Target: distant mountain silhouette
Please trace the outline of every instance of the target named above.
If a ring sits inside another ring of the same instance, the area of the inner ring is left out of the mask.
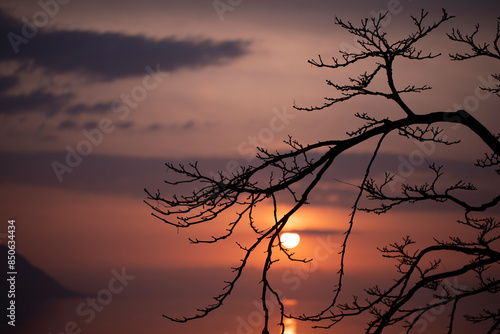
[[[16,252],[16,261],[15,268],[17,273],[15,283],[16,324],[26,323],[31,313],[42,307],[47,302],[54,299],[65,298],[83,297],[84,295],[66,288],[42,270],[34,266],[20,254]],[[0,244],[0,266],[1,270],[0,274],[1,288],[0,294],[1,308],[1,318],[0,329],[4,327],[9,319],[6,318],[6,313],[9,301],[8,295],[9,285],[7,272],[9,272],[7,260],[8,248],[5,244]]]

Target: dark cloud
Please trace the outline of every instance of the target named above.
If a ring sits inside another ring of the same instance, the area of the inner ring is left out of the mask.
[[[146,129],[146,132],[154,132],[160,130],[161,130],[162,126],[160,123],[154,123],[150,124]]]
[[[14,153],[0,152],[0,159],[2,163],[0,169],[0,184],[25,184],[60,188],[86,192],[99,193],[134,195],[140,198],[144,197],[144,187],[151,187],[155,189],[163,182],[165,171],[165,159],[148,159],[121,157],[114,157],[92,154],[84,158],[79,166],[72,171],[63,175],[64,181],[60,184],[51,164],[55,161],[66,165],[68,151],[53,153],[48,152],[32,153]]]
[[[134,122],[132,121],[126,121],[128,122],[123,122],[113,123],[115,127],[122,130],[127,129],[128,129],[134,126]],[[91,130],[99,127],[99,122],[97,121],[87,121],[82,125],[82,129],[89,130]]]
[[[58,131],[59,130],[71,130],[79,128],[78,124],[72,120],[68,119],[63,121],[57,126]],[[132,121],[126,121],[128,122],[124,122],[114,123],[114,125],[119,129],[128,129],[134,126],[134,122]],[[97,121],[86,121],[81,127],[82,129],[89,130],[93,129],[99,126]]]
[[[75,129],[78,127],[76,123],[74,121],[70,120],[64,120],[58,125],[57,129],[60,130],[68,130]]]
[[[88,130],[93,129],[97,127],[98,127],[98,122],[96,121],[89,121],[85,123],[82,126],[82,128]]]
[[[64,165],[68,156],[68,151],[52,153],[16,153],[0,152],[0,160],[2,164],[0,168],[0,184],[10,183],[35,185],[69,189],[75,191],[131,195],[144,198],[144,187],[153,190],[159,189],[166,195],[191,193],[193,185],[183,185],[178,188],[165,187],[163,181],[166,176],[165,162],[187,165],[193,162],[193,159],[174,160],[166,158],[142,158],[109,156],[94,154],[84,157],[81,163],[69,173],[63,174],[63,182],[59,183],[56,175],[52,167],[54,160]],[[493,169],[485,170],[472,165],[451,160],[442,161],[448,167],[444,171],[448,176],[455,180],[463,179],[472,181],[477,179],[485,181],[476,184],[483,194],[461,194],[465,196],[473,196],[470,203],[478,203],[484,200],[489,200],[498,194],[494,184],[488,181],[488,176],[496,175]],[[230,158],[205,158],[198,160],[198,167],[202,173],[210,174],[219,171],[224,171]],[[369,154],[345,154],[346,163],[341,166],[336,166],[332,172],[340,179],[349,179],[352,174],[353,165],[346,162],[351,158],[354,162],[371,158]],[[324,192],[320,192],[323,196],[311,198],[310,203],[316,205],[333,205],[322,199],[332,194],[342,196],[344,190],[333,187]],[[351,208],[359,190],[355,189],[334,205],[338,207]],[[404,208],[410,210],[442,210],[441,206],[435,206],[431,203],[425,204],[405,205]],[[297,232],[316,235],[337,234],[336,229],[320,230],[306,230]],[[331,180],[332,174],[328,173],[319,185],[338,185],[338,182]],[[380,155],[380,162],[384,163],[397,160],[397,155]],[[241,167],[248,165],[246,160],[236,160]],[[375,204],[368,203],[370,207]]]
[[[161,70],[170,72],[183,68],[197,68],[210,65],[218,65],[246,54],[248,43],[238,40],[217,42],[207,38],[189,39],[178,39],[174,37],[170,37],[157,40],[138,35],[132,36],[119,33],[101,33],[89,31],[48,31],[40,29],[30,38],[26,38],[26,32],[23,36],[23,23],[8,16],[0,11],[0,31],[2,40],[0,48],[0,61],[19,60],[32,65],[42,67],[49,73],[61,73],[76,72],[93,79],[108,81],[128,77],[147,75],[146,66],[154,68],[158,65]]]
[[[190,120],[183,123],[176,123],[168,124],[154,123],[150,124],[145,130],[145,132],[154,132],[162,130],[171,131],[185,131],[190,130],[194,128],[198,125],[196,121],[192,120]]]
[[[38,89],[26,94],[21,94],[13,95],[3,94],[1,93],[15,86],[18,82],[18,78],[11,76],[0,77],[0,104],[2,107],[0,113],[8,114],[22,112],[43,112],[50,116],[60,112],[64,112],[71,115],[86,114],[103,114],[111,110],[112,102],[104,102],[96,103],[91,105],[82,103],[67,107],[74,95],[69,93],[63,94],[55,94],[42,89]]]
[[[42,89],[38,89],[26,94],[10,95],[0,94],[0,114],[10,114],[20,112],[26,112],[41,111],[50,116],[60,112],[69,101],[73,95],[68,93],[59,95],[53,94]],[[3,77],[8,81],[8,77]]]
[[[100,33],[88,31],[51,31],[35,28],[34,30],[21,21],[9,16],[0,9],[0,64],[14,60],[19,61],[21,66],[17,73],[30,71],[42,67],[48,74],[74,72],[91,79],[107,81],[128,77],[141,76],[160,71],[173,71],[183,68],[198,68],[204,66],[222,64],[232,59],[243,56],[247,51],[247,43],[240,41],[228,41],[216,42],[210,39],[189,39],[181,40],[171,37],[158,40],[150,39],[143,36],[130,36],[118,33]],[[91,105],[83,103],[69,106],[72,95],[68,94],[58,95],[41,88],[28,93],[14,95],[6,94],[7,90],[14,88],[20,84],[18,75],[0,76],[0,113],[7,114],[23,112],[43,112],[49,116],[64,111],[72,115],[84,113],[102,114],[111,110],[111,102],[102,102]],[[185,124],[188,128],[195,124]],[[148,65],[150,70],[145,69]]]
[[[196,122],[192,120],[191,120],[187,122],[182,125],[181,128],[182,130],[186,130],[191,129],[195,126]]]
[[[16,86],[19,81],[19,79],[15,76],[3,76],[5,77],[0,77],[0,93],[8,90]]]
[[[128,122],[124,122],[116,123],[115,126],[120,129],[127,129],[131,128],[134,124],[134,122],[132,121],[126,121]]]
[[[99,114],[103,114],[110,111],[111,109],[112,102],[99,102],[101,103],[96,103],[92,105],[90,105],[82,103],[74,105],[66,109],[66,113],[73,115],[84,113],[90,113],[95,114],[95,113]]]

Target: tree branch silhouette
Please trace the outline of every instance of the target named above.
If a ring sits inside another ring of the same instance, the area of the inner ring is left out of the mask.
[[[463,35],[459,29],[453,29],[451,33],[447,36],[452,40],[457,42],[466,44],[471,49],[471,53],[462,53],[450,54],[451,59],[459,61],[484,56],[500,60],[500,49],[499,45],[500,37],[500,15],[497,19],[496,31],[494,39],[491,43],[483,42],[485,43],[480,43],[475,40],[476,36],[479,31],[479,24],[476,24],[474,32],[469,35]],[[497,81],[492,87],[479,87],[496,95],[500,96],[500,73],[490,75]]]
[[[432,60],[441,54],[425,53],[416,47],[417,43],[453,17],[443,10],[439,20],[426,24],[428,13],[424,11],[412,18],[414,29],[407,37],[391,43],[381,24],[388,13],[362,20],[359,26],[336,18],[336,24],[358,38],[358,51],[340,51],[341,59],[333,58],[330,64],[324,62],[321,56],[308,62],[319,68],[339,69],[370,59],[375,60],[375,68],[349,80],[350,84],[344,85],[327,80],[326,83],[339,93],[339,97],[327,97],[322,105],[306,107],[293,106],[298,110],[311,111],[321,110],[360,96],[381,97],[393,101],[401,111],[402,117],[377,119],[366,113],[358,113],[354,116],[366,122],[360,128],[347,132],[348,138],[330,140],[304,145],[290,138],[285,142],[290,147],[287,152],[271,152],[260,147],[257,165],[244,166],[228,175],[221,172],[215,176],[204,174],[196,163],[178,166],[166,163],[167,170],[175,175],[172,179],[165,181],[170,187],[187,184],[193,186],[192,192],[184,195],[163,196],[159,190],[155,193],[145,190],[148,198],[144,201],[153,210],[152,215],[164,222],[179,228],[186,228],[218,219],[223,212],[233,212],[234,218],[227,223],[226,230],[208,240],[189,239],[193,243],[218,243],[231,236],[237,227],[247,219],[257,239],[248,247],[238,244],[243,253],[240,265],[233,268],[235,274],[232,280],[227,281],[222,293],[214,298],[215,303],[202,308],[194,316],[178,318],[163,315],[172,321],[181,322],[202,318],[221,307],[240,279],[251,255],[262,245],[266,253],[261,276],[261,302],[265,320],[262,333],[269,333],[269,298],[273,298],[279,305],[281,334],[285,331],[284,317],[315,323],[318,328],[330,328],[344,319],[368,313],[371,317],[365,333],[379,333],[393,325],[402,324],[408,333],[422,324],[422,318],[431,311],[449,304],[452,308],[448,328],[449,334],[454,330],[458,306],[473,296],[500,292],[500,281],[489,274],[498,272],[500,254],[497,250],[500,224],[494,217],[471,217],[472,214],[485,213],[499,206],[500,194],[476,205],[462,198],[460,194],[477,190],[473,184],[459,180],[442,188],[441,184],[444,167],[429,163],[433,178],[421,185],[401,184],[401,194],[387,191],[387,187],[395,182],[394,176],[387,172],[381,184],[371,176],[371,168],[387,135],[394,133],[409,139],[432,142],[438,145],[456,145],[459,141],[444,140],[438,123],[459,124],[484,143],[489,152],[475,162],[478,167],[485,168],[499,165],[500,146],[499,137],[465,110],[449,111],[436,111],[420,114],[411,109],[403,99],[406,93],[420,93],[432,88],[426,85],[410,85],[399,89],[394,76],[394,64],[397,59]],[[280,252],[293,261],[307,262],[315,259],[298,259],[279,242],[280,234],[294,214],[308,203],[309,196],[341,154],[371,140],[376,141],[370,160],[358,188],[340,252],[340,267],[331,302],[313,315],[295,315],[287,313],[282,298],[267,277],[276,261],[275,252]],[[430,201],[439,203],[450,202],[464,212],[464,220],[457,222],[478,233],[475,239],[463,240],[456,236],[450,236],[449,240],[435,240],[436,244],[420,250],[412,250],[415,242],[408,236],[401,242],[379,249],[383,257],[397,261],[397,271],[400,276],[390,287],[383,289],[377,286],[365,290],[367,297],[362,301],[355,295],[351,303],[340,303],[349,238],[355,226],[356,211],[362,211],[383,214],[397,206]],[[479,27],[470,35],[464,35],[456,28],[448,35],[451,40],[465,44],[471,49],[470,53],[451,55],[452,60],[461,61],[481,56],[499,59],[500,17],[493,44],[479,44],[475,39]],[[273,223],[263,229],[258,229],[253,220],[254,207],[263,203],[270,203],[274,210]],[[499,331],[500,311],[486,309],[475,315],[467,314],[466,319],[473,323],[491,323],[490,332]],[[442,268],[440,259],[450,255],[460,256],[464,261],[459,267],[451,269]],[[280,194],[289,194],[293,199],[294,205],[280,217],[278,211]],[[414,298],[424,291],[438,291],[442,294],[434,293],[434,302],[423,305],[416,303]],[[448,279],[473,275],[475,285],[464,287],[449,283]],[[372,88],[374,79],[382,76],[387,85],[384,91]],[[364,195],[375,204],[372,208],[360,207],[360,200]],[[499,85],[483,89],[498,95]]]

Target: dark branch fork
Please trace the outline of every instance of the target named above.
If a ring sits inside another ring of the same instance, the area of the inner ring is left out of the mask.
[[[499,238],[500,223],[491,217],[475,218],[470,215],[487,212],[500,204],[500,194],[481,204],[471,204],[455,194],[476,189],[475,185],[460,180],[441,191],[437,185],[441,181],[442,167],[428,164],[434,175],[434,180],[422,185],[401,184],[401,194],[397,195],[386,191],[387,185],[394,181],[394,175],[387,173],[380,186],[371,175],[371,169],[385,138],[393,132],[403,137],[446,145],[455,145],[460,141],[444,140],[439,123],[460,123],[482,141],[489,151],[475,163],[478,167],[486,168],[499,165],[500,147],[499,136],[494,134],[467,111],[431,111],[425,114],[417,114],[403,101],[405,93],[420,93],[432,87],[411,85],[398,90],[393,73],[393,65],[397,58],[416,60],[434,59],[440,54],[426,54],[414,47],[416,43],[453,17],[444,10],[439,20],[429,25],[423,24],[428,14],[424,11],[412,19],[416,30],[403,39],[390,43],[381,28],[386,13],[375,18],[362,20],[360,27],[336,18],[336,24],[358,37],[359,50],[355,52],[341,51],[342,61],[333,57],[332,64],[326,64],[319,55],[317,60],[308,60],[313,66],[337,69],[370,59],[375,59],[376,65],[374,70],[349,79],[350,85],[340,85],[327,79],[327,84],[339,92],[340,97],[327,98],[323,105],[295,109],[309,111],[320,110],[362,95],[385,98],[394,101],[405,116],[398,119],[376,119],[367,113],[355,114],[366,123],[356,130],[347,132],[348,138],[322,141],[304,146],[290,137],[286,142],[291,150],[283,153],[259,149],[260,164],[241,168],[230,174],[207,175],[200,171],[197,164],[181,165],[166,164],[168,170],[184,179],[165,182],[170,186],[189,184],[196,188],[189,194],[167,198],[158,191],[154,194],[147,190],[147,203],[153,211],[152,215],[164,222],[181,229],[216,220],[224,211],[235,210],[235,218],[229,222],[224,233],[207,240],[189,239],[193,243],[216,243],[232,236],[237,226],[247,219],[257,238],[248,248],[238,243],[244,254],[240,265],[233,268],[235,275],[231,281],[227,281],[222,293],[214,298],[215,303],[200,309],[194,316],[179,318],[163,315],[169,319],[180,323],[202,318],[223,305],[241,277],[251,255],[262,245],[266,253],[261,276],[261,298],[265,321],[262,333],[269,333],[269,296],[279,304],[281,333],[285,330],[284,317],[319,323],[316,327],[329,328],[344,319],[368,312],[374,318],[368,324],[366,333],[381,333],[385,328],[403,322],[409,333],[426,313],[440,306],[451,304],[449,330],[451,334],[455,321],[458,303],[472,296],[500,291],[499,280],[486,275],[491,267],[499,268],[500,254],[494,247]],[[351,211],[348,225],[340,251],[340,267],[331,303],[313,315],[298,315],[287,314],[280,295],[270,282],[268,274],[276,260],[274,256],[276,250],[283,253],[292,261],[307,262],[312,259],[298,259],[280,243],[279,236],[291,217],[308,202],[310,194],[341,154],[369,140],[377,140],[372,156],[367,166]],[[436,244],[412,253],[410,249],[414,243],[409,237],[404,238],[403,244],[394,244],[380,249],[383,256],[398,261],[397,269],[401,277],[391,286],[384,290],[376,286],[365,291],[368,296],[362,303],[356,295],[352,304],[339,304],[345,272],[345,258],[356,212],[362,210],[379,214],[384,213],[396,206],[424,201],[451,202],[465,211],[465,220],[458,222],[478,232],[476,239],[466,241],[451,236],[449,241],[436,240]],[[499,59],[500,17],[493,44],[479,44],[475,40],[479,27],[470,35],[464,35],[457,29],[448,35],[450,39],[468,45],[473,53],[451,55],[453,60],[463,60],[483,56]],[[254,207],[263,202],[271,203],[274,209],[274,222],[264,229],[258,228],[253,219]],[[444,252],[461,255],[472,260],[458,269],[440,270],[440,260],[425,261]],[[471,273],[476,275],[477,285],[467,288],[453,287],[454,291],[442,284],[443,280],[462,276]],[[436,303],[419,306],[412,304],[415,295],[426,289],[437,290],[439,286],[443,289],[445,295],[436,295]],[[499,328],[500,312],[486,310],[478,315],[467,315],[470,322],[492,321],[491,332]],[[283,192],[292,195],[295,204],[282,217],[278,216],[278,195]],[[371,86],[374,78],[384,74],[388,91],[373,90]],[[379,204],[372,208],[359,207],[362,195]],[[482,88],[498,95],[499,86]]]
[[[447,36],[452,40],[466,45],[471,49],[472,53],[462,53],[450,54],[451,59],[459,61],[466,60],[478,57],[487,57],[500,60],[500,48],[499,44],[500,40],[500,15],[497,19],[496,31],[494,39],[492,43],[480,43],[475,40],[476,36],[479,31],[479,24],[476,24],[474,32],[469,35],[463,35],[459,29],[452,29],[452,32]],[[500,97],[500,73],[490,74],[496,82],[493,87],[481,87],[481,89],[488,91]]]

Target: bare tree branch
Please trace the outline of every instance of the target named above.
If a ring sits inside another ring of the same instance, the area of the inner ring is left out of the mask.
[[[450,39],[457,42],[466,44],[471,49],[472,53],[462,53],[450,54],[451,59],[459,61],[483,56],[496,59],[500,59],[500,49],[499,45],[500,37],[500,15],[497,19],[496,32],[492,43],[480,43],[475,40],[476,36],[479,31],[479,24],[476,24],[474,32],[469,35],[463,35],[459,29],[452,29],[452,33],[447,34]],[[479,87],[496,95],[500,97],[500,74],[490,74],[497,82],[491,87]]]
[[[145,203],[153,210],[152,215],[175,228],[186,228],[220,219],[223,213],[233,213],[224,231],[206,240],[190,239],[192,243],[219,243],[229,238],[239,226],[248,222],[256,237],[250,245],[237,243],[242,252],[241,264],[233,268],[234,276],[214,299],[214,303],[198,310],[195,315],[179,318],[163,315],[172,321],[185,322],[204,317],[220,307],[236,286],[252,254],[260,247],[264,248],[266,256],[262,263],[260,296],[264,319],[262,333],[270,333],[270,304],[273,299],[279,304],[281,333],[285,332],[284,317],[314,323],[317,328],[330,328],[345,319],[365,314],[370,316],[365,333],[381,333],[391,326],[400,325],[409,333],[433,310],[450,305],[448,333],[452,333],[460,316],[472,323],[488,323],[490,333],[497,332],[500,324],[500,310],[485,309],[474,315],[460,314],[460,305],[472,297],[494,295],[500,291],[500,282],[496,276],[500,259],[498,244],[500,237],[500,222],[490,214],[500,205],[500,194],[483,196],[474,203],[464,194],[481,191],[468,181],[443,181],[444,167],[428,163],[433,176],[424,184],[400,183],[400,194],[387,189],[396,182],[395,175],[386,172],[382,181],[376,181],[371,169],[389,134],[394,133],[407,139],[447,146],[460,144],[460,140],[450,140],[441,124],[459,124],[484,144],[485,155],[475,163],[483,168],[499,165],[500,147],[499,137],[466,111],[433,111],[423,114],[412,111],[403,99],[406,93],[421,93],[431,88],[426,85],[411,84],[399,89],[394,79],[394,64],[398,59],[415,60],[433,59],[440,54],[427,54],[416,48],[415,44],[453,17],[443,10],[439,20],[426,24],[428,13],[424,11],[413,18],[414,31],[398,41],[390,42],[382,24],[387,13],[363,21],[357,26],[336,17],[336,24],[358,38],[358,51],[341,51],[341,60],[333,58],[331,64],[324,63],[321,56],[308,62],[318,68],[340,69],[372,58],[376,66],[356,77],[348,77],[349,85],[326,80],[340,95],[336,97],[328,97],[323,105],[307,107],[293,106],[299,110],[320,110],[360,96],[382,97],[394,101],[402,112],[402,118],[375,118],[365,111],[354,115],[365,123],[356,129],[346,131],[347,138],[340,138],[304,145],[289,137],[285,142],[288,146],[287,152],[271,152],[260,147],[255,165],[241,167],[232,173],[207,174],[195,163],[187,165],[165,164],[170,177],[165,182],[169,188],[192,186],[192,191],[182,195],[165,196],[158,190],[154,193],[147,190]],[[280,242],[280,235],[293,215],[309,202],[310,195],[341,155],[371,141],[376,141],[368,164],[365,169],[350,211],[350,216],[340,252],[340,267],[331,299],[326,306],[309,315],[289,314],[277,289],[268,277],[277,259],[277,253],[284,254],[287,260],[306,263],[315,259],[299,259]],[[364,298],[355,295],[350,302],[342,302],[349,236],[355,228],[356,212],[360,210],[377,214],[385,213],[397,206],[427,202],[453,203],[465,217],[457,223],[473,231],[467,237],[453,236],[426,246],[422,250],[414,249],[415,243],[408,235],[402,241],[379,249],[383,257],[395,262],[398,278],[385,287],[378,285],[363,290]],[[471,35],[464,35],[456,28],[448,35],[451,40],[466,44],[473,52],[450,56],[455,60],[464,60],[481,56],[499,59],[500,17],[493,43],[480,44],[476,41],[479,25]],[[255,206],[269,203],[274,209],[272,222],[264,227],[257,226],[253,218]],[[294,205],[279,216],[280,196],[291,198]],[[388,86],[382,90],[374,89],[373,81],[381,75]],[[464,286],[450,281],[474,276],[472,285]],[[359,206],[364,195],[375,205],[369,208]],[[447,267],[443,263],[449,255],[461,260]],[[433,297],[431,302],[419,302],[430,290]],[[498,86],[482,88],[498,95]]]

